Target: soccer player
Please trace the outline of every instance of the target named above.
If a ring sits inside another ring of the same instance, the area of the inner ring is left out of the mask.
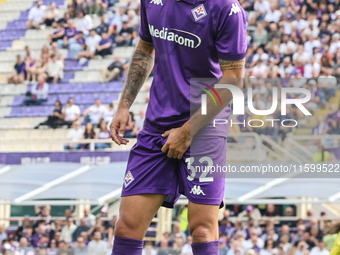
[[[209,107],[214,104],[209,96],[207,102],[209,115],[201,115],[200,104],[193,104],[198,109],[191,117],[190,78],[231,79],[243,78],[246,49],[246,15],[237,0],[141,0],[141,24],[139,34],[140,38],[133,55],[122,95],[117,112],[111,124],[111,137],[119,145],[128,143],[124,136],[129,117],[129,109],[154,66],[154,77],[150,93],[150,98],[143,129],[138,135],[137,142],[130,152],[122,193],[119,218],[116,225],[113,255],[141,255],[143,246],[143,239],[152,220],[160,206],[173,207],[180,194],[184,194],[189,200],[188,211],[189,231],[193,238],[192,250],[195,255],[215,255],[219,254],[218,231],[218,211],[223,202],[225,180],[221,178],[208,177],[206,173],[196,175],[195,166],[214,165],[226,166],[226,142],[227,130],[225,125],[220,125],[214,129],[208,124],[215,118],[229,118],[231,106],[227,106],[232,99],[231,91],[223,92],[223,104],[209,111]],[[235,82],[235,87],[241,85]]]

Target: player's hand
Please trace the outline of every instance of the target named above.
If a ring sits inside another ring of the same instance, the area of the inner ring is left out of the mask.
[[[119,145],[123,144],[125,145],[130,141],[127,139],[123,138],[124,136],[126,127],[128,123],[129,117],[129,110],[124,108],[120,108],[122,109],[118,109],[117,113],[114,117],[110,125],[111,137],[114,142]]]
[[[168,137],[167,141],[164,145],[161,150],[164,153],[168,152],[167,155],[170,158],[182,159],[184,153],[186,152],[190,145],[191,141],[190,135],[190,131],[186,131],[183,127],[179,128],[175,128],[165,132],[162,136],[164,138]]]

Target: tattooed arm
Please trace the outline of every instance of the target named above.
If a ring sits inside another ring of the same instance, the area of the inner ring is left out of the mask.
[[[162,136],[165,137],[169,137],[166,143],[162,149],[163,153],[168,152],[168,157],[181,159],[186,151],[190,146],[191,140],[196,133],[214,119],[231,101],[233,97],[231,92],[227,89],[216,89],[217,93],[219,94],[222,101],[222,106],[220,105],[215,106],[215,104],[209,96],[207,99],[207,115],[201,115],[201,108],[196,112],[181,128],[173,129],[164,133]],[[241,88],[243,83],[242,81],[244,71],[245,59],[239,60],[224,60],[220,59],[220,66],[223,73],[222,79],[219,82],[219,84],[229,84],[234,85]]]
[[[154,61],[154,48],[152,43],[144,41],[140,39],[138,44],[133,54],[127,76],[123,91],[119,104],[117,112],[110,126],[112,139],[119,145],[123,144],[127,144],[128,140],[123,138],[125,131],[126,126],[128,122],[129,114],[129,110],[142,86],[150,74],[153,67]]]

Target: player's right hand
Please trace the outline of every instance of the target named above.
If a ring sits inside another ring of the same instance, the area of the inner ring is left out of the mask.
[[[128,123],[129,117],[129,110],[124,108],[119,108],[110,125],[111,137],[114,142],[119,145],[123,144],[125,145],[130,141],[127,139],[123,138],[124,136],[126,127]]]

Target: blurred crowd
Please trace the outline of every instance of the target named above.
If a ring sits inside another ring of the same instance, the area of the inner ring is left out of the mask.
[[[220,255],[321,255],[338,254],[340,242],[340,223],[327,219],[327,212],[322,211],[318,219],[314,218],[313,211],[308,211],[306,216],[310,220],[292,220],[296,210],[296,206],[281,206],[269,204],[265,206],[245,205],[227,205],[222,218],[219,222],[219,241]],[[39,220],[31,220],[27,215],[17,228],[11,227],[7,229],[0,225],[0,255],[7,255],[107,255],[111,254],[114,237],[114,229],[118,217],[108,218],[108,209],[105,205],[96,217],[88,209],[84,209],[84,217],[77,222],[72,218],[73,212],[69,209],[65,209],[65,216],[58,220],[51,218],[51,207],[47,205],[42,207],[36,206],[36,216]],[[188,206],[177,207],[177,219],[174,223],[171,232],[165,232],[159,242],[145,241],[142,255],[192,255],[191,245],[192,239],[189,234],[187,216]],[[290,218],[278,220],[275,216],[286,216]],[[154,237],[154,232],[148,231],[147,236]]]

